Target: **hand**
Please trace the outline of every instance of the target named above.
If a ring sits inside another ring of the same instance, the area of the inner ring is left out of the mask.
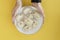
[[[15,18],[15,14],[16,10],[20,7],[21,9],[22,5],[22,0],[16,0],[16,3],[14,9],[13,7],[12,16],[12,22],[14,23]]]
[[[17,1],[15,5],[15,6],[12,11],[12,22],[14,23],[15,18],[15,14],[16,10],[18,7]]]
[[[45,16],[44,11],[41,5],[41,3],[32,3],[32,6],[36,7],[43,17],[43,22],[44,24],[44,20]]]

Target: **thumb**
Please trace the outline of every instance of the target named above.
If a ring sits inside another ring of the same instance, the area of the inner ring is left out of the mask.
[[[17,4],[20,6],[18,7],[22,7],[22,0],[17,0]]]

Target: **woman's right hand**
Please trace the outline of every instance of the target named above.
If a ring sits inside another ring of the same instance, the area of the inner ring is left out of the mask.
[[[43,22],[44,24],[44,20],[45,16],[44,11],[42,7],[41,3],[32,3],[32,7],[33,6],[38,9],[39,13],[40,11],[40,15],[41,13],[43,17]]]

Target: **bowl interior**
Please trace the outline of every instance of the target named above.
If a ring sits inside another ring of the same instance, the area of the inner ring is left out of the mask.
[[[15,24],[15,25],[19,32],[23,33],[24,34],[33,34],[40,30],[41,26],[42,28],[43,21],[43,17],[40,13],[40,20],[39,18],[37,27],[32,30],[28,31],[29,32],[24,32],[21,27],[18,26],[17,24],[18,24],[15,18],[14,22]],[[19,7],[15,13],[15,15],[20,14],[21,14],[23,10],[27,8],[31,8],[33,10],[38,10],[34,7],[30,6],[26,6],[21,8],[20,9]]]

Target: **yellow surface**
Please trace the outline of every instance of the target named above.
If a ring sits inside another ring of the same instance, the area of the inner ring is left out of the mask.
[[[45,17],[46,15],[45,19],[45,23],[41,29],[40,31],[35,34],[31,35],[25,35],[19,32],[18,31],[12,23],[12,16],[11,18],[12,14],[11,12],[14,6],[16,1],[14,0],[0,0],[0,40],[60,40],[60,0],[42,0],[42,5],[44,9],[45,13]],[[27,0],[23,1],[25,2],[24,5],[27,3],[25,1]],[[28,2],[27,4],[29,4]]]

